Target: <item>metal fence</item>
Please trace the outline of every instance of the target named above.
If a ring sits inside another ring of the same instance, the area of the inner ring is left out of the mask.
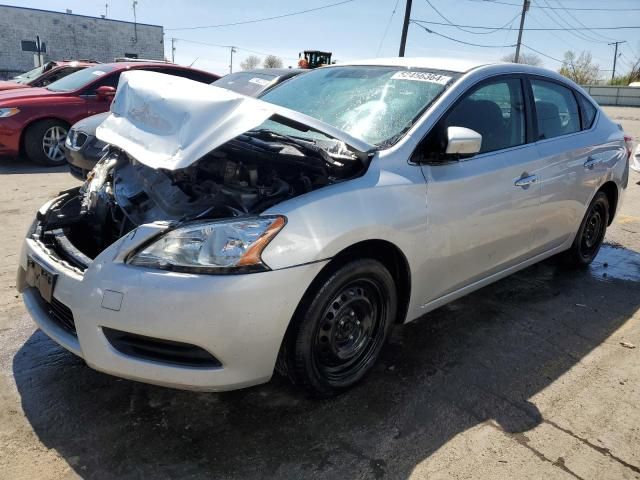
[[[616,86],[582,86],[599,105],[620,106],[629,106],[640,107],[640,87]]]

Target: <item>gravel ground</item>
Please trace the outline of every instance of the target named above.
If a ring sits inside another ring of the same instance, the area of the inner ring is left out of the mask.
[[[640,175],[633,173],[624,206],[607,235],[607,243],[590,270],[569,273],[548,260],[442,308],[409,325],[398,328],[375,371],[360,386],[336,399],[314,402],[278,378],[265,385],[222,395],[175,391],[114,378],[91,370],[34,328],[15,290],[15,270],[21,238],[38,206],[58,192],[77,183],[63,170],[43,170],[15,160],[0,163],[0,212],[3,220],[0,262],[0,478],[88,478],[413,478],[417,479],[482,478],[640,478],[640,187]],[[606,111],[638,139],[640,135],[640,109],[610,108]]]

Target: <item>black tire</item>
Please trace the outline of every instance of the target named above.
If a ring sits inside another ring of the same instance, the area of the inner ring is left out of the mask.
[[[278,371],[287,374],[294,383],[305,388],[314,396],[327,397],[335,395],[351,387],[363,378],[375,363],[394,323],[397,307],[397,293],[393,277],[381,263],[372,259],[362,259],[347,263],[321,280],[307,292],[296,312],[283,344]]]
[[[27,158],[32,161],[41,165],[53,167],[66,164],[66,159],[61,145],[56,148],[56,141],[63,142],[68,131],[68,126],[62,121],[53,119],[37,121],[28,127],[24,139],[24,147]],[[49,137],[46,140],[45,136]]]
[[[578,231],[571,248],[564,255],[565,264],[572,267],[583,268],[589,265],[596,258],[604,239],[609,221],[609,203],[607,195],[603,192],[598,192],[589,206]]]

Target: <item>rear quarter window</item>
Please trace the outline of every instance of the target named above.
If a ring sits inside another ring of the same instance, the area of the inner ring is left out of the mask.
[[[582,129],[586,130],[591,128],[594,122],[597,111],[596,107],[587,99],[581,94],[577,93],[577,96],[579,100],[582,116]]]

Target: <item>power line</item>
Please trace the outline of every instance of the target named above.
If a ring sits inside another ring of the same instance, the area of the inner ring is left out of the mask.
[[[565,11],[567,15],[575,21],[575,22],[589,31],[593,32],[593,30],[587,26],[569,11],[565,8],[563,4],[558,0],[558,5]],[[608,42],[612,41],[616,40],[615,39],[608,37],[607,37],[596,32],[594,32],[594,36],[596,40],[599,38],[603,39]]]
[[[429,0],[425,0],[426,2],[436,13],[439,16],[444,20],[450,25],[455,27],[464,32],[474,34],[490,34],[498,31],[503,29],[509,25],[513,23],[514,20],[520,16],[520,13],[517,13],[512,19],[505,23],[502,27],[498,27],[485,32],[476,32],[464,29],[460,26],[455,24],[449,19],[442,14]]]
[[[565,17],[566,15],[562,14],[562,15],[555,10],[549,10],[549,12],[545,11],[543,12],[550,18],[555,21],[556,24],[570,28],[574,27]],[[592,37],[589,37],[581,28],[576,31],[572,31],[572,34],[577,37],[592,43],[606,43]],[[544,2],[545,5],[549,6],[550,4],[545,0],[539,0]],[[556,20],[550,15],[552,14],[559,20]]]
[[[438,22],[416,19],[411,19],[413,23],[426,24],[470,28],[485,30],[496,30],[496,28],[494,27],[489,27],[473,25],[453,24]],[[572,31],[581,30],[581,28],[548,28],[524,28],[523,31]],[[640,29],[640,26],[618,26],[616,27],[591,27],[592,29],[601,30],[635,29]],[[518,31],[518,28],[500,27],[497,30]]]
[[[376,58],[379,54],[381,49],[388,32],[390,26],[400,0],[396,0],[396,1],[391,14],[387,23],[382,37],[379,44],[378,48],[376,52]]]
[[[255,23],[272,20],[299,15],[311,12],[325,9],[353,2],[356,0],[344,0],[342,1],[314,8],[298,11],[288,13],[274,16],[248,20],[222,24],[189,27],[169,28],[164,29],[167,31],[184,30],[206,29],[209,28],[216,28],[241,25]]]
[[[521,45],[530,50],[542,56],[550,59],[560,63],[564,63],[564,61],[551,56],[533,48],[523,43]]]
[[[609,8],[592,8],[570,7],[557,7],[536,5],[532,5],[532,7],[537,9],[560,10],[583,11],[603,11],[610,12],[613,11]],[[505,2],[497,0],[468,0],[478,3],[483,3],[514,6],[517,7],[521,7],[521,5],[514,3]],[[640,8],[616,8],[615,12],[626,11],[640,11]]]
[[[515,44],[507,45],[490,45],[478,44],[464,41],[456,39],[434,31],[415,21],[411,19],[411,22],[423,29],[427,32],[444,38],[452,41],[466,45],[487,48],[498,48],[515,47]]]
[[[274,55],[272,54],[253,50],[247,48],[229,45],[225,45],[206,42],[197,41],[180,38],[176,38],[172,39],[175,40],[194,44],[222,48],[235,48],[236,50],[240,50],[256,54],[263,56]],[[297,58],[291,57],[280,57],[286,60],[292,60],[296,62]]]

